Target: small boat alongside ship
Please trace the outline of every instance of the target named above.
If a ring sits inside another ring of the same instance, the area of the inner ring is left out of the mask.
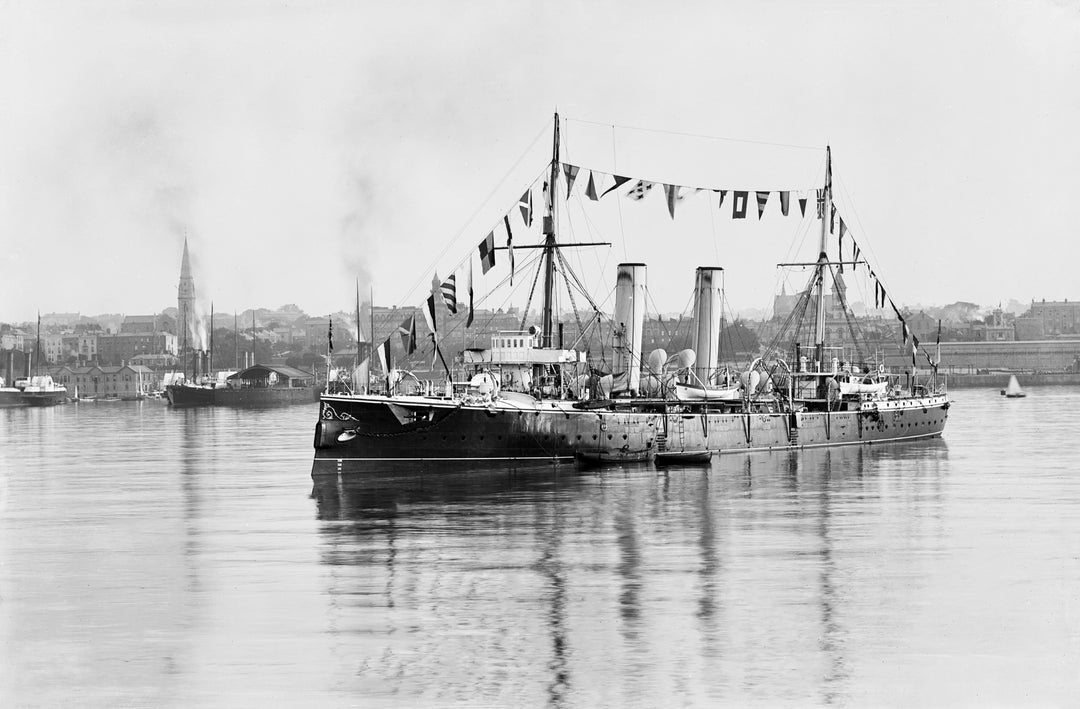
[[[580,167],[560,162],[559,118],[556,114],[553,156],[545,171],[544,198],[547,206],[537,276],[543,296],[540,326],[492,336],[491,348],[463,351],[462,360],[472,373],[458,381],[424,383],[394,369],[386,372],[386,390],[378,393],[328,390],[321,395],[314,439],[313,475],[376,471],[393,465],[510,463],[579,461],[586,464],[639,461],[707,463],[713,455],[747,451],[872,444],[938,437],[944,431],[950,405],[942,377],[936,373],[920,384],[909,374],[886,372],[864,347],[833,347],[826,342],[824,295],[828,279],[837,290],[842,268],[867,264],[855,254],[850,261],[829,259],[827,241],[833,233],[831,150],[826,149],[825,181],[816,192],[820,236],[814,261],[790,265],[812,269],[795,309],[808,324],[794,323],[785,332],[788,341],[774,343],[734,378],[722,376],[719,348],[722,321],[721,266],[699,266],[694,271],[692,346],[671,358],[661,349],[642,357],[647,275],[645,263],[619,263],[616,274],[610,363],[589,361],[586,352],[554,347],[553,291],[556,272],[574,279],[562,250],[595,244],[560,241],[556,235],[560,177],[567,196]],[[919,344],[897,311],[913,360]],[[664,185],[672,218],[681,187]],[[480,246],[481,263],[494,248],[491,235]],[[533,201],[530,191],[518,202],[524,218]],[[745,213],[748,191],[734,192]],[[594,202],[598,199],[591,174],[587,194]],[[788,215],[789,192],[780,195],[784,215]],[[632,178],[615,176],[612,191]],[[758,193],[759,211],[768,198]],[[434,293],[428,307],[434,313]]]

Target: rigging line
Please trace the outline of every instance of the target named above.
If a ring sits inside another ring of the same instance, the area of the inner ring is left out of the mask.
[[[483,305],[485,301],[489,298],[504,284],[508,281],[510,275],[506,275],[494,287],[476,301],[476,305]],[[457,318],[455,323],[444,333],[440,333],[440,337],[444,334],[448,337],[458,332],[465,320]],[[528,269],[536,261],[540,259],[540,255],[533,255],[522,263],[522,269]],[[486,329],[498,314],[493,312],[480,326]]]
[[[462,236],[471,223],[475,219],[494,196],[509,176],[521,163],[548,129],[547,126],[549,122],[545,122],[544,126],[506,172],[480,204],[480,205],[465,222],[461,228],[453,238],[449,240],[444,248],[428,267],[427,271],[432,270],[438,262]],[[416,289],[426,276],[422,275],[419,280],[412,285],[406,295],[405,300],[399,301],[397,305],[402,306],[406,300],[411,300]],[[528,184],[533,184],[534,180]]]
[[[869,235],[862,223],[854,202],[850,196],[842,179],[838,177],[834,177],[834,181],[838,182],[845,198],[845,207],[849,207],[857,225],[860,238],[859,242],[854,242],[854,237],[852,237],[854,243],[858,243],[860,248],[860,252],[867,252],[874,257],[874,261],[877,262],[877,256],[872,244],[869,240]],[[884,283],[879,276],[877,281]],[[868,240],[864,242],[860,239],[864,238]],[[868,265],[869,269],[869,259],[867,259]]]
[[[566,282],[566,286],[569,292],[570,284],[570,276],[574,279],[576,286],[579,290],[593,307],[595,310],[595,304],[587,290],[582,284],[576,272],[570,265],[566,256],[561,248],[557,248],[555,252],[558,256],[565,269],[563,277]],[[599,236],[595,239],[591,238],[593,234],[587,214],[582,208],[586,229],[591,241],[599,241]],[[565,211],[570,231],[574,231],[572,219],[570,215],[570,210],[568,207]],[[574,256],[578,258],[579,266],[584,271],[584,266],[581,262],[580,253],[576,250],[572,252]],[[567,245],[572,246],[574,242],[568,242]]]
[[[466,250],[465,255],[451,268],[450,273],[455,273],[465,265],[472,256],[472,248]],[[493,233],[497,232],[503,223],[503,219],[509,217],[514,207],[510,207],[510,210],[500,217],[487,233]],[[529,182],[529,190],[542,178],[547,171],[546,167],[542,172]],[[445,248],[439,258],[447,252],[452,244],[456,242],[463,232],[460,232],[453,242]],[[525,236],[531,236],[531,227],[526,227]]]
[[[567,263],[560,250],[555,250],[558,257],[564,274],[564,282],[571,305],[574,318],[580,332],[582,331],[582,327],[577,307],[572,293],[570,280],[566,275],[567,272],[571,272]]]
[[[866,360],[862,355],[863,349],[860,344],[860,337],[864,339],[868,346],[869,338],[862,331],[861,327],[857,319],[853,317],[848,317],[848,304],[846,296],[846,289],[836,289],[836,293],[840,302],[846,324],[852,341],[852,345],[856,355],[859,355],[859,360]],[[858,328],[858,335],[855,333]]]
[[[524,310],[523,310],[521,323],[519,329],[523,331],[525,328],[525,324],[528,318],[532,300],[534,296],[540,274],[543,269],[543,259],[540,259],[538,265]]]
[[[626,237],[624,224],[619,190],[615,190],[616,203],[618,208],[619,221],[619,225],[624,254],[624,260],[629,261],[626,241]],[[617,145],[616,140],[615,125],[611,123],[612,143],[613,169],[617,171]]]
[[[708,199],[704,200],[705,205],[710,217],[710,221],[715,259],[716,264],[721,266],[720,259],[719,248],[716,224],[716,217],[711,206],[712,195],[710,194]]]
[[[804,150],[810,150],[821,151],[820,146],[811,146],[764,141],[703,134],[699,134],[661,129],[656,129],[627,125],[617,125],[622,129],[653,133],[720,141],[788,148]],[[585,119],[563,117],[563,120],[586,124],[615,127],[616,124]]]

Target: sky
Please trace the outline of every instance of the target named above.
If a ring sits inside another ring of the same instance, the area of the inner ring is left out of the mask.
[[[519,245],[541,238],[516,215],[517,199],[550,161],[553,112],[560,111],[563,159],[588,168],[694,187],[803,190],[821,186],[826,143],[832,148],[838,205],[862,251],[898,305],[1080,299],[1075,266],[1080,249],[1073,211],[1080,187],[1080,2],[686,2],[673,7],[653,2],[53,2],[0,0],[0,321],[31,320],[37,312],[146,314],[174,305],[183,243],[188,238],[198,297],[223,312],[294,303],[312,315],[351,309],[357,282],[382,305],[419,305],[435,273],[444,277],[473,259],[478,298],[489,308],[529,302],[531,252],[518,251],[514,288],[496,288],[510,273],[502,253],[493,272],[481,276],[475,246],[508,213]],[[779,215],[775,193],[764,218],[735,222],[710,191],[688,196],[670,219],[660,187],[639,204],[617,191],[596,205],[582,198],[582,183],[559,202],[561,232],[567,240],[612,242],[612,246],[566,250],[601,305],[609,301],[617,262],[647,262],[650,296],[659,312],[680,312],[691,296],[695,266],[722,265],[732,309],[765,309],[778,289],[799,287],[806,275],[781,276],[775,264],[816,254],[817,224]],[[854,299],[874,299],[869,286],[854,286]]]

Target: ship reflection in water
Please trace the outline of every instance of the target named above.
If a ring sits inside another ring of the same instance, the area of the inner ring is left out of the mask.
[[[1005,399],[996,390],[961,390],[946,438],[891,444],[724,455],[707,465],[577,468],[573,465],[458,471],[443,468],[310,478],[314,405],[267,409],[172,408],[159,401],[0,410],[0,706],[138,706],[741,706],[1062,706],[1080,697],[1080,563],[1080,482],[1074,458],[1080,396],[1069,387],[1031,387],[1025,399]]]
[[[941,525],[942,467],[948,460],[948,444],[938,439],[910,444],[751,454],[721,458],[710,467],[618,467],[586,471],[547,467],[453,475],[404,472],[367,476],[316,478],[313,494],[322,526],[333,625],[371,645],[356,679],[357,691],[438,704],[468,702],[479,696],[501,696],[513,705],[664,705],[674,702],[699,705],[726,699],[829,704],[849,699],[851,665],[865,663],[866,647],[849,647],[848,636],[871,619],[902,625],[910,622],[909,584]],[[886,575],[873,560],[888,561]]]

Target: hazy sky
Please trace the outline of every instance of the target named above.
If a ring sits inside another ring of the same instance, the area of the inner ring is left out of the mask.
[[[350,307],[356,277],[371,283],[380,304],[421,303],[434,270],[444,276],[467,255],[541,170],[549,155],[551,114],[557,106],[564,117],[564,155],[586,166],[683,184],[748,189],[807,189],[821,182],[825,142],[833,147],[838,198],[854,232],[898,304],[1079,298],[1077,207],[1080,183],[1080,2],[809,3],[505,2],[358,3],[348,2],[0,2],[0,320],[32,319],[36,311],[147,313],[174,305],[183,234],[190,240],[198,294],[222,311],[295,303],[313,315]],[[566,212],[573,239],[616,242],[572,257],[607,293],[619,260],[646,261],[656,308],[673,312],[686,305],[696,265],[724,265],[729,299],[736,308],[765,308],[778,285],[776,265],[802,244],[814,251],[814,225],[774,214],[736,224],[705,195],[687,199],[672,222],[659,189],[641,204],[610,196],[588,216],[576,195]],[[524,303],[532,274],[520,274],[510,302]],[[795,147],[695,138],[676,134],[733,138]],[[480,293],[507,273],[479,279]],[[520,230],[518,243],[539,238]]]

